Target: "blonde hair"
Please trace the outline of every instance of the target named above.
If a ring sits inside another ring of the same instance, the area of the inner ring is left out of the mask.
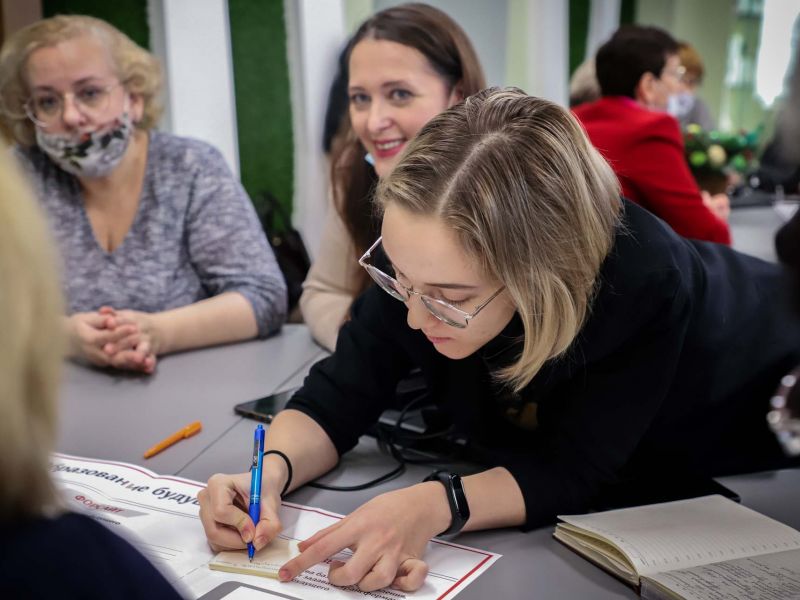
[[[547,100],[532,97],[515,88],[489,88],[469,98],[430,121],[410,144],[406,154],[388,177],[381,181],[376,194],[381,209],[392,202],[413,213],[436,216],[455,231],[464,251],[476,261],[484,273],[504,284],[523,322],[525,335],[522,353],[515,363],[497,372],[495,376],[518,392],[526,386],[547,360],[559,356],[571,345],[587,317],[602,263],[612,247],[621,205],[619,184],[611,168],[589,142],[580,125],[568,111]]]
[[[0,522],[9,522],[19,517],[40,515],[53,505],[55,497],[49,474],[49,458],[56,429],[55,399],[62,357],[61,296],[55,269],[55,256],[43,216],[29,191],[12,165],[8,151],[1,151],[0,156],[0,333],[0,471]]]
[[[702,82],[704,75],[704,65],[702,59],[697,51],[692,45],[687,42],[678,42],[678,54],[681,64],[685,70],[685,74],[684,78],[689,84],[698,85]]]
[[[38,21],[20,30],[7,39],[0,53],[0,130],[7,137],[24,146],[35,145],[35,133],[33,124],[26,115],[24,106],[29,94],[26,72],[27,61],[32,53],[38,49],[88,35],[102,42],[108,51],[118,76],[128,92],[142,97],[144,106],[143,117],[136,125],[144,130],[154,127],[162,112],[160,97],[162,82],[161,68],[157,59],[107,22],[93,17],[77,15],[61,15]]]

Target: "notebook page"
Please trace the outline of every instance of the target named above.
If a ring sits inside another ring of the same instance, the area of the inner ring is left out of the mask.
[[[800,548],[800,533],[790,527],[718,495],[646,506],[615,510],[586,515],[560,516],[563,521],[602,536],[617,545],[630,559],[640,576],[745,557]]]
[[[732,598],[746,598],[750,600],[797,600],[800,596],[800,550],[793,550],[750,558],[737,559],[733,561],[699,566],[688,569],[657,574],[650,578],[665,588],[679,594],[687,600],[724,600]],[[646,599],[651,597],[659,597],[655,589],[651,595],[650,589],[652,585],[646,578],[642,583],[642,597]]]

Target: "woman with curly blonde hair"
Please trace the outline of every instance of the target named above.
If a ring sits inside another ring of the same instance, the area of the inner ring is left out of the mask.
[[[0,52],[0,130],[16,144],[16,155],[32,181],[55,234],[63,264],[68,318],[64,321],[71,353],[98,365],[152,372],[159,354],[267,335],[281,327],[286,311],[285,284],[246,193],[227,168],[221,155],[209,145],[154,130],[160,114],[161,72],[157,59],[108,23],[88,16],[57,16],[31,24],[8,38]]]

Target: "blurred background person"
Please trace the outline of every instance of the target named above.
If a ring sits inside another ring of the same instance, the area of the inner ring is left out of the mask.
[[[593,57],[588,59],[578,66],[571,76],[569,84],[569,103],[570,109],[582,104],[597,101],[601,96],[601,90],[596,77],[595,60]]]
[[[0,474],[3,484],[0,488],[0,598],[44,598],[49,597],[90,599],[123,598],[181,598],[155,568],[129,544],[89,517],[69,512],[62,507],[50,477],[49,459],[56,435],[56,396],[64,343],[60,325],[62,306],[54,262],[55,256],[43,217],[18,173],[13,170],[6,152],[0,152],[0,328],[0,410]]]
[[[0,129],[16,143],[16,156],[26,170],[49,217],[61,254],[68,316],[64,320],[71,354],[97,365],[152,372],[159,354],[267,335],[277,330],[286,318],[286,285],[260,226],[249,198],[216,149],[206,144],[153,130],[160,113],[161,71],[156,59],[107,22],[86,16],[58,16],[33,23],[7,38],[0,54]]]
[[[339,329],[347,318],[352,302],[371,282],[358,263],[358,259],[377,237],[380,226],[372,207],[373,189],[378,179],[390,173],[408,143],[430,118],[486,86],[483,71],[470,41],[460,26],[442,11],[427,5],[414,3],[396,6],[377,13],[362,24],[350,40],[345,51],[347,70],[349,108],[331,150],[331,191],[333,200],[316,258],[309,273],[300,302],[304,319],[316,340],[330,351],[334,349]]]
[[[682,129],[691,124],[698,124],[703,130],[708,131],[716,129],[716,124],[706,104],[698,94],[698,89],[702,83],[704,72],[704,65],[700,56],[696,49],[687,42],[678,42],[678,55],[683,71],[679,84],[680,91],[672,96],[669,108],[669,112],[678,119]]]
[[[675,231],[684,237],[730,244],[731,238],[727,220],[730,210],[728,198],[723,194],[712,196],[699,190],[686,162],[682,135],[677,121],[666,112],[672,96],[679,93],[683,72],[678,54],[678,45],[669,34],[659,28],[627,25],[620,28],[597,52],[595,59],[597,77],[603,97],[593,103],[579,105],[573,112],[582,123],[593,144],[611,164],[622,184],[623,195],[644,207],[667,222]]]

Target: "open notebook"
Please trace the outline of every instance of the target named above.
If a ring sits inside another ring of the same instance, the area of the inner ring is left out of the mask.
[[[800,599],[800,532],[723,497],[715,495],[679,501],[577,516],[563,516],[554,533],[556,539],[632,586],[641,586],[641,597],[651,599],[670,598],[700,600],[714,600],[726,598]]]

